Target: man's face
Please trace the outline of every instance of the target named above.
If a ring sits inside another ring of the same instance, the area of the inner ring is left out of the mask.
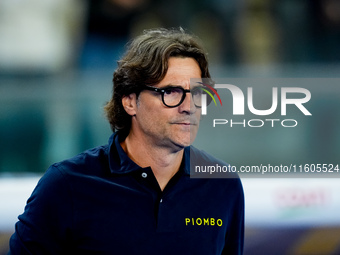
[[[200,109],[195,107],[190,93],[186,93],[185,99],[178,107],[170,108],[163,104],[161,94],[153,91],[143,90],[140,94],[136,102],[135,116],[132,120],[132,131],[141,139],[153,145],[170,148],[177,150],[181,149],[191,144],[195,138],[198,130],[200,115]],[[163,80],[153,87],[162,88],[172,85],[181,87],[188,90],[190,89],[190,78],[201,78],[201,72],[198,63],[192,58],[171,57],[168,62],[168,70]]]

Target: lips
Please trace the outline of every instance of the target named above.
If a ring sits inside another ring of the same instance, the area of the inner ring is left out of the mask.
[[[194,121],[189,122],[191,121],[178,121],[172,122],[172,124],[185,125],[189,126],[190,125],[197,125],[197,121],[193,120]]]
[[[191,123],[178,123],[180,124],[187,125],[191,125]]]

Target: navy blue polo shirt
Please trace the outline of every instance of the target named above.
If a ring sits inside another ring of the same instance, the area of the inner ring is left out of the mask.
[[[219,254],[242,254],[243,246],[244,211],[244,199],[242,186],[239,178],[213,179],[190,178],[190,166],[189,153],[192,161],[193,157],[200,161],[213,164],[222,162],[204,152],[192,147],[185,148],[181,169],[169,182],[162,192],[150,167],[141,168],[130,159],[120,146],[117,134],[112,134],[109,144],[86,151],[68,160],[52,165],[41,179],[27,202],[24,213],[19,216],[15,231],[10,241],[10,254],[114,254],[118,255],[141,254],[151,255],[182,254],[212,255]]]

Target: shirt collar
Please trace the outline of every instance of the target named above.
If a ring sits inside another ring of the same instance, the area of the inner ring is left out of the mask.
[[[129,158],[121,146],[119,141],[119,137],[118,133],[113,133],[115,134],[112,134],[109,140],[109,161],[110,169],[111,173],[115,173],[122,174],[131,172],[140,169],[141,167],[139,166]]]
[[[109,164],[111,173],[121,174],[128,173],[141,169],[141,167],[131,160],[125,152],[122,147],[121,147],[118,133],[117,132],[113,134],[110,136],[108,144],[109,144],[109,156],[108,154],[109,160]],[[184,150],[183,158],[181,167],[184,171],[184,173],[189,175],[190,173],[190,147],[185,147]]]
[[[184,149],[183,162],[182,160],[183,164],[183,167],[185,174],[190,175],[190,148],[192,147],[185,147]]]

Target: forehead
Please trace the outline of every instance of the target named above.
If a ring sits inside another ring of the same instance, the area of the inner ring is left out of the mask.
[[[161,85],[176,85],[189,86],[190,84],[190,79],[195,78],[201,78],[201,71],[199,65],[195,59],[188,57],[183,58],[181,57],[171,57],[168,61],[168,69],[166,74],[162,81],[158,84]]]

